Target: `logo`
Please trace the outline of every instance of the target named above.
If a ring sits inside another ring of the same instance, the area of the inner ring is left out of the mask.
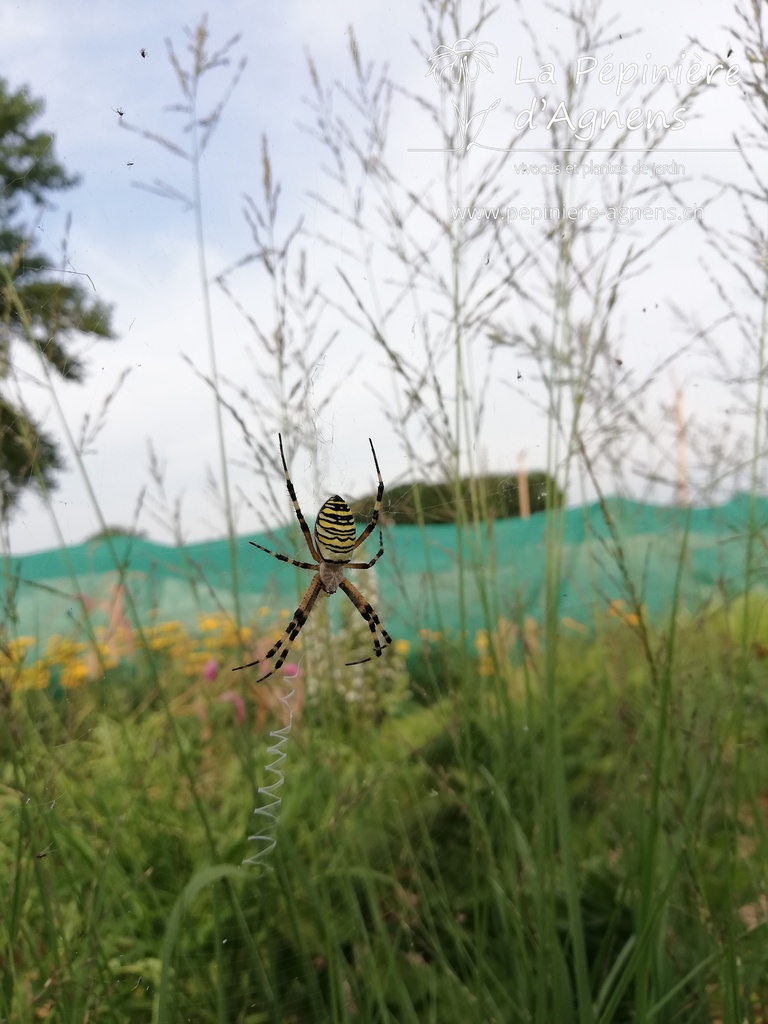
[[[497,98],[489,107],[469,115],[469,83],[473,83],[479,78],[481,66],[493,73],[489,58],[498,58],[498,51],[495,45],[485,42],[474,44],[468,39],[460,39],[451,47],[440,45],[429,57],[430,68],[425,77],[433,76],[440,86],[451,84],[459,86],[461,105],[451,100],[458,124],[459,135],[461,143],[458,151],[467,152],[475,143],[476,139],[484,125],[489,113],[498,107],[501,101]]]
[[[650,53],[645,53],[645,63],[618,61],[611,53],[602,59],[589,55],[579,56],[565,74],[567,100],[550,99],[558,84],[557,68],[551,63],[541,64],[533,74],[525,74],[522,57],[516,60],[513,85],[545,86],[550,94],[535,95],[527,106],[512,109],[514,128],[521,135],[535,133],[540,127],[548,131],[559,127],[568,133],[572,147],[557,147],[557,152],[580,151],[601,132],[612,129],[627,139],[640,131],[643,143],[637,151],[646,152],[649,146],[648,135],[662,137],[667,132],[677,132],[686,127],[686,103],[699,90],[714,85],[734,86],[741,84],[738,65],[705,63],[701,55],[695,52],[690,56],[683,52],[676,64],[655,64]],[[490,114],[501,105],[500,97],[482,109],[473,109],[474,86],[483,71],[494,74],[492,62],[499,58],[498,48],[492,43],[460,38],[453,46],[439,45],[428,58],[429,68],[424,77],[433,77],[439,87],[455,92],[451,102],[456,121],[458,144],[435,149],[411,149],[412,152],[453,152],[463,155],[473,148],[504,152],[510,149],[481,143],[480,138]],[[632,88],[648,86],[648,102],[658,88],[667,84],[687,88],[687,92],[675,110],[645,109],[641,105],[628,106]],[[599,97],[602,92],[613,106],[586,106],[587,102]],[[536,147],[536,151],[555,151],[548,145]],[[625,101],[621,108],[615,101]]]

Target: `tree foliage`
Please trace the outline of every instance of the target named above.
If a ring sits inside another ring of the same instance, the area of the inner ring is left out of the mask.
[[[416,523],[422,519],[426,524],[449,523],[455,522],[457,517],[456,490],[453,483],[449,481],[437,483],[411,483],[396,485],[387,489],[382,514],[384,521],[398,523]],[[483,519],[500,519],[520,516],[519,484],[518,475],[488,475],[476,479],[464,478],[460,479],[460,491],[466,519],[471,522],[476,516]],[[564,495],[552,477],[541,471],[534,471],[528,474],[529,505],[532,514],[548,507],[563,507]],[[358,523],[369,520],[375,494],[362,499],[351,503],[350,507]]]
[[[60,271],[38,245],[34,234],[35,214],[50,203],[50,194],[76,186],[79,178],[66,172],[54,154],[54,135],[32,127],[45,108],[42,100],[31,97],[26,87],[12,91],[6,81],[0,77],[0,293],[0,511],[4,515],[14,507],[24,489],[33,483],[46,488],[54,487],[56,472],[64,467],[58,443],[40,427],[15,392],[11,398],[9,384],[14,368],[15,345],[25,344],[37,350],[49,368],[66,381],[81,382],[84,378],[84,365],[71,344],[77,335],[87,334],[106,339],[113,337],[110,308],[93,297],[88,286],[66,269]]]

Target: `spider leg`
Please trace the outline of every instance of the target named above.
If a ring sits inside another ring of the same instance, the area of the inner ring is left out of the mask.
[[[372,568],[379,558],[383,555],[384,549],[382,532],[380,530],[380,543],[378,552],[369,562],[363,563],[352,562],[345,565],[345,569],[349,568],[356,569],[367,569]]]
[[[314,563],[301,562],[282,554],[270,550],[255,542],[250,541],[249,543],[253,546],[279,560],[300,568],[316,570],[318,566]]]
[[[321,557],[315,546],[310,529],[307,524],[299,505],[294,487],[290,478],[284,454],[281,434],[278,434],[279,442],[280,454],[285,476],[287,489],[292,502],[302,532],[313,559],[317,562],[321,562]]]
[[[350,583],[347,579],[343,579],[339,585],[340,589],[345,593],[363,618],[367,622],[372,635],[375,657],[381,657],[383,648],[377,633],[378,629],[384,640],[385,646],[392,643],[392,639],[382,625],[376,612],[359,590]],[[371,657],[345,664],[350,665],[361,664],[371,660]]]
[[[268,661],[278,655],[272,669],[254,682],[261,682],[268,678],[280,669],[285,661],[293,643],[304,625],[319,595],[324,590],[318,574],[311,582],[289,624],[284,632],[274,645],[264,656],[244,665],[235,667],[232,671],[238,671]]]
[[[378,479],[378,486],[376,498],[370,521],[366,527],[355,542],[353,550],[357,548],[372,532],[375,528],[378,521],[381,507],[384,490],[384,485],[374,447],[371,439],[369,437],[369,442],[373,456]]]

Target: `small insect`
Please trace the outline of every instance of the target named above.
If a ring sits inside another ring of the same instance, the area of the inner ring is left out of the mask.
[[[727,59],[728,57],[729,59],[733,52],[733,49],[731,48],[730,47],[726,55]]]
[[[129,167],[132,167],[134,164],[133,160],[127,163],[128,168]]]
[[[125,112],[123,108],[117,107],[119,108],[113,108],[113,109],[121,118],[123,117]]]
[[[142,58],[146,58],[147,55],[147,51],[145,47],[140,50],[140,54]]]
[[[272,648],[261,658],[232,670],[237,671],[268,661],[277,656],[272,669],[255,681],[260,682],[268,678],[280,669],[321,593],[332,594],[339,588],[347,596],[367,623],[371,632],[375,657],[381,657],[383,650],[380,634],[385,647],[393,642],[382,625],[376,612],[362,594],[345,576],[346,569],[371,569],[383,554],[383,537],[380,529],[380,541],[378,553],[369,562],[351,562],[352,554],[376,528],[382,503],[384,487],[374,447],[369,439],[378,479],[378,489],[370,521],[357,538],[353,515],[348,504],[337,494],[327,499],[318,512],[314,530],[314,539],[300,508],[285,460],[281,435],[278,435],[280,452],[287,488],[303,535],[314,562],[302,562],[265,548],[254,542],[250,543],[271,556],[302,569],[317,571],[285,631]],[[370,661],[369,657],[346,665],[361,664]]]

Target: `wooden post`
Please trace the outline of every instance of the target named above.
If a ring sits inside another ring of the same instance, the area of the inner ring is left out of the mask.
[[[677,445],[677,506],[682,507],[688,507],[686,448],[686,427],[683,412],[683,388],[675,386],[675,421]]]
[[[519,506],[520,518],[525,519],[530,518],[531,513],[530,508],[530,497],[527,470],[525,464],[525,453],[523,450],[519,456],[518,486],[519,490]]]

